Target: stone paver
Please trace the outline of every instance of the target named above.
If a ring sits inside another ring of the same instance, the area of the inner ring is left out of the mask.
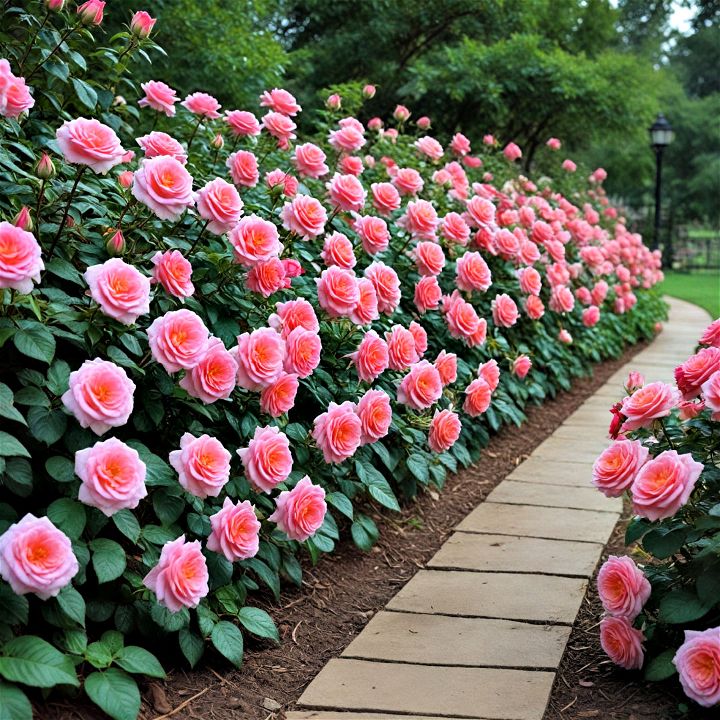
[[[545,459],[532,456],[519,465],[505,479],[513,481],[579,487],[587,488],[588,484],[587,479],[592,463],[588,461],[568,463],[550,463]]]
[[[496,502],[512,504],[533,505],[549,507],[562,507],[571,509],[592,510],[605,512],[620,513],[622,509],[622,498],[608,499],[592,487],[572,487],[550,486],[533,483],[524,483],[507,480],[498,485],[486,498],[486,502]],[[587,484],[587,471],[585,477]]]
[[[431,613],[469,617],[486,617],[560,624],[572,624],[586,589],[586,583],[583,579],[544,575],[427,570],[420,570],[387,605],[387,609],[404,612]]]
[[[390,719],[386,714],[359,712],[312,711],[297,711],[286,713],[286,720],[466,720],[462,718],[435,715],[431,716],[427,715],[419,715],[393,714]],[[488,720],[486,717],[480,720]]]
[[[495,720],[541,720],[552,685],[554,674],[550,672],[503,669],[427,666],[397,663],[392,664],[354,660],[333,659],[309,685],[301,700],[302,704],[325,709],[334,708],[393,713],[400,712],[415,714],[458,715],[462,717]]]
[[[498,535],[457,532],[452,535],[429,562],[428,567],[436,569],[457,569],[490,572],[507,572],[536,573],[574,577],[589,577],[593,574],[602,545],[593,543],[578,542]]]

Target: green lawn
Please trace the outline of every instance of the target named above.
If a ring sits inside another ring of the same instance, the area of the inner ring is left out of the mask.
[[[665,275],[665,280],[660,286],[661,290],[667,294],[696,304],[706,309],[714,319],[720,317],[720,271],[686,273],[667,271]]]

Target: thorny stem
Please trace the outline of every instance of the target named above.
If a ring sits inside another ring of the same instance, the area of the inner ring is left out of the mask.
[[[56,245],[65,226],[73,198],[81,178],[86,168],[85,166],[81,166],[78,170],[74,183],[72,187],[66,204],[64,210],[62,219],[60,225],[49,250],[46,261],[49,262],[52,258]]]
[[[18,63],[19,73],[22,73],[22,69],[27,58],[30,52],[36,41],[39,34],[42,30],[46,24],[50,16],[50,11],[48,10],[42,22],[33,35],[26,48],[24,52],[22,57]]]
[[[210,220],[207,220],[204,224],[198,235],[195,240],[192,244],[188,252],[189,256],[194,250],[203,236],[207,227],[209,226]]]
[[[189,155],[191,147],[196,135],[199,128],[203,121],[203,116],[200,117],[189,139],[187,149],[187,154]]]
[[[55,55],[65,41],[82,23],[82,20],[75,25],[69,28],[62,36],[60,40],[50,53],[37,65],[25,77],[26,82],[52,57]]]

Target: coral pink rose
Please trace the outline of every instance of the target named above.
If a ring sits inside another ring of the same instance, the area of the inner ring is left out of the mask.
[[[652,424],[653,420],[668,416],[673,408],[677,405],[680,399],[680,394],[674,387],[662,382],[655,382],[646,385],[629,396],[623,399],[621,411],[626,420],[622,427],[622,432],[628,432],[641,427],[648,427]]]
[[[373,183],[371,186],[371,192],[373,200],[373,206],[381,215],[388,215],[399,208],[401,203],[400,195],[395,187],[390,183],[385,182],[383,183]]]
[[[627,670],[640,669],[644,661],[644,654],[642,643],[645,639],[642,632],[634,628],[626,618],[622,618],[609,616],[602,619],[600,625],[600,642],[603,649],[613,663]]]
[[[558,313],[564,313],[571,312],[574,307],[575,299],[571,290],[563,285],[557,285],[552,288],[550,301],[549,305],[551,310]]]
[[[312,435],[322,452],[326,463],[340,463],[352,456],[361,444],[362,430],[362,423],[356,412],[355,405],[347,401],[339,405],[333,402],[329,404],[328,410],[320,415],[315,420]]]
[[[542,300],[536,295],[530,295],[525,300],[525,309],[528,316],[529,317],[534,320],[539,320],[544,315],[545,309]]]
[[[498,388],[500,377],[500,370],[497,362],[494,358],[485,363],[481,363],[478,367],[477,372],[478,377],[483,379],[488,385],[492,393]]]
[[[608,283],[602,280],[595,284],[591,292],[592,303],[598,306],[602,304],[606,298],[609,290]]]
[[[20,520],[9,527],[0,537],[0,575],[10,586],[15,594],[21,595],[33,593],[43,600],[57,596],[62,589],[68,585],[79,570],[79,564],[73,552],[70,539],[46,517],[38,518],[29,513]]]
[[[435,368],[438,370],[441,380],[443,386],[446,386],[456,381],[457,377],[457,356],[453,353],[448,353],[443,349],[438,355],[434,363]]]
[[[720,704],[720,627],[713,627],[703,631],[685,630],[685,639],[673,658],[673,662],[677,669],[682,687],[686,695],[703,707],[711,708]]]
[[[461,133],[456,133],[453,137],[450,144],[451,151],[456,155],[460,156],[467,155],[471,150],[471,145],[469,139]]]
[[[573,341],[572,335],[565,329],[561,329],[558,334],[558,340],[563,343],[567,344],[571,344]]]
[[[448,326],[451,336],[457,338],[468,338],[473,336],[477,332],[480,325],[480,320],[473,306],[462,298],[456,290],[451,296],[443,298],[443,310],[445,313],[445,320]]]
[[[716,421],[720,420],[720,370],[712,374],[703,384],[701,389],[704,399],[704,405],[713,411],[712,419]]]
[[[231,351],[238,365],[238,373],[237,380],[239,385],[247,390],[257,391],[274,382],[282,373],[286,351],[285,341],[273,328],[260,328],[248,333],[244,333],[238,337],[238,345]]]
[[[385,338],[388,346],[389,368],[395,370],[404,371],[411,365],[419,360],[419,355],[416,348],[415,339],[411,331],[399,325],[394,325],[390,332],[385,332]]]
[[[276,304],[276,312],[269,317],[268,324],[285,338],[297,327],[302,327],[317,333],[319,329],[319,323],[313,307],[307,300],[301,298],[299,299]]]
[[[562,163],[561,168],[566,171],[566,172],[573,173],[577,170],[577,165],[570,159],[565,159]]]
[[[291,202],[285,203],[280,215],[285,229],[298,235],[305,240],[315,237],[323,233],[328,218],[325,210],[318,200],[308,195],[297,195]]]
[[[465,392],[466,397],[463,406],[463,411],[474,418],[487,411],[490,405],[492,392],[491,388],[485,380],[481,377],[475,379],[466,387]]]
[[[184,165],[187,163],[187,155],[183,146],[174,138],[163,132],[154,131],[146,135],[138,138],[137,137],[136,141],[143,151],[146,159],[161,156],[170,156],[174,158]]]
[[[342,268],[348,269],[352,269],[355,265],[357,261],[354,254],[354,249],[352,244],[348,238],[343,233],[335,232],[325,238],[323,249],[321,253],[321,257],[327,266],[336,265]]]
[[[66,161],[70,163],[83,165],[91,168],[95,173],[104,174],[113,167],[122,162],[125,152],[116,133],[109,127],[94,119],[77,118],[66,122],[56,131],[56,138],[61,151]]]
[[[419,172],[413,168],[399,168],[392,179],[392,183],[396,188],[400,194],[409,196],[416,195],[423,190],[424,182]]]
[[[582,321],[585,326],[589,328],[595,326],[599,322],[600,316],[600,309],[596,306],[591,306],[584,309],[582,313]]]
[[[275,88],[269,91],[265,91],[260,97],[260,106],[267,107],[274,111],[285,115],[292,116],[296,115],[302,109],[292,94],[286,90],[279,88]]]
[[[649,452],[638,440],[621,440],[614,443],[603,451],[593,464],[592,483],[604,494],[608,497],[619,497],[630,487],[640,469],[647,460]]]
[[[651,593],[651,585],[643,573],[629,556],[611,556],[602,565],[597,578],[597,589],[603,607],[607,613],[615,617],[622,617],[631,622],[640,614]]]
[[[183,369],[190,369],[200,362],[208,348],[209,332],[202,320],[195,312],[185,309],[170,311],[154,320],[147,331],[150,348],[154,361],[161,363],[168,373],[173,373]]]
[[[12,73],[9,62],[5,59],[0,59],[0,116],[12,119],[16,119],[34,106],[35,102],[29,91],[24,78],[16,76]]]
[[[284,482],[292,472],[293,462],[288,437],[275,426],[257,427],[252,438],[249,442],[248,447],[236,450],[243,464],[246,477],[250,483],[257,491],[269,493],[280,483]]]
[[[356,277],[353,271],[333,265],[323,271],[320,277],[316,279],[318,298],[321,307],[327,312],[330,317],[341,317],[350,315],[357,305],[359,300],[359,291]]]
[[[337,209],[348,212],[358,212],[363,208],[366,194],[360,181],[353,175],[345,175],[335,174],[331,180],[326,184],[329,194],[331,204]]]
[[[371,281],[366,278],[358,278],[357,284],[359,295],[358,303],[349,316],[350,320],[357,325],[367,325],[379,318],[378,305],[378,300],[375,288]]]
[[[480,228],[490,226],[494,223],[496,210],[492,202],[488,199],[477,196],[473,196],[466,204],[467,213],[473,225]]]
[[[443,217],[440,224],[440,231],[443,237],[449,241],[463,246],[467,245],[470,235],[470,229],[460,213],[450,212]]]
[[[82,481],[78,494],[78,499],[85,504],[99,509],[108,517],[122,509],[134,509],[147,494],[145,485],[146,473],[146,466],[136,450],[115,438],[111,438],[105,441],[97,442],[93,447],[80,450],[75,453],[75,473]]]
[[[444,153],[442,145],[434,138],[429,136],[425,136],[418,139],[414,144],[419,154],[427,157],[432,161],[437,161],[441,159]]]
[[[376,291],[379,311],[388,315],[392,314],[397,307],[401,298],[400,281],[394,269],[382,262],[376,261],[367,267],[364,273],[365,277],[371,281]]]
[[[137,102],[140,107],[149,107],[170,117],[174,116],[176,112],[174,105],[179,101],[176,91],[163,82],[159,81],[150,81],[140,84],[145,96]]]
[[[439,373],[434,365],[425,360],[421,361],[412,365],[409,371],[402,380],[398,388],[397,397],[398,402],[416,410],[423,410],[432,406],[442,395],[443,384]]]
[[[319,486],[312,483],[308,477],[304,476],[291,491],[282,491],[276,499],[276,511],[267,519],[277,524],[278,528],[292,540],[302,542],[312,537],[323,524],[327,508],[325,500],[325,491]]]
[[[133,408],[133,397],[135,385],[128,377],[124,369],[111,362],[97,358],[93,360],[86,360],[79,369],[70,373],[69,380],[69,389],[63,394],[61,399],[64,405],[76,418],[82,427],[89,428],[97,435],[102,435],[112,427],[119,427],[127,423]]]
[[[357,176],[361,175],[364,170],[363,160],[359,157],[350,155],[346,155],[340,159],[339,170],[344,174],[351,174]]]
[[[196,92],[187,96],[181,105],[194,114],[209,120],[220,118],[219,110],[221,106],[217,99],[206,93],[200,92]]]
[[[456,271],[457,275],[456,284],[459,290],[470,292],[474,290],[484,292],[492,285],[492,277],[491,272],[486,262],[478,252],[467,252],[458,258],[456,265]]]
[[[507,144],[503,151],[504,156],[510,161],[514,161],[522,157],[522,152],[518,145],[512,142]]]
[[[169,250],[163,253],[157,252],[151,259],[154,266],[151,282],[159,282],[169,294],[182,300],[193,295],[195,289],[191,280],[192,270],[192,264],[177,250]]]
[[[322,346],[320,336],[315,332],[298,326],[285,337],[287,354],[284,363],[285,371],[297,374],[299,378],[305,378],[311,375],[315,368],[319,365]]]
[[[412,255],[419,273],[421,276],[436,276],[441,273],[446,261],[444,253],[440,245],[435,242],[428,241],[418,242],[414,249]]]
[[[255,215],[251,214],[242,218],[230,232],[228,238],[233,247],[235,260],[246,267],[251,267],[258,263],[279,255],[283,251],[283,246],[279,241],[278,231],[274,224]]]
[[[174,221],[178,220],[186,209],[194,204],[195,196],[192,190],[192,178],[183,165],[173,157],[167,156],[158,156],[143,161],[133,177],[132,193],[135,198],[145,205],[161,219]]]
[[[527,376],[532,366],[532,360],[526,355],[519,355],[513,362],[513,367],[512,365],[513,372],[518,378],[523,379]]]
[[[294,131],[297,127],[295,123],[287,116],[279,112],[271,111],[262,117],[262,127],[272,136],[276,138],[280,149],[288,149],[290,141],[296,138]]]
[[[191,396],[199,399],[206,404],[211,404],[218,400],[229,398],[236,385],[238,366],[234,358],[218,338],[211,337],[208,343],[207,350],[200,360],[195,366],[188,370],[179,384]]]
[[[707,327],[699,341],[699,344],[712,346],[716,347],[720,347],[720,318],[713,322]]]
[[[104,314],[117,320],[123,324],[128,325],[134,324],[138,317],[149,312],[150,279],[136,269],[119,258],[112,258],[101,264],[88,267],[83,276],[88,284],[91,296],[99,305],[101,310]]]
[[[542,283],[540,273],[534,268],[530,267],[526,267],[519,270],[517,273],[521,289],[523,293],[536,296],[540,294]]]
[[[227,232],[237,224],[242,213],[243,203],[235,187],[221,178],[215,178],[197,192],[197,208],[199,216],[207,221],[207,230],[216,235],[221,235]]]
[[[357,404],[356,412],[361,422],[361,445],[373,443],[387,435],[392,421],[392,412],[389,396],[383,390],[369,389],[360,399]]]
[[[33,282],[39,283],[44,264],[41,258],[41,248],[34,236],[29,232],[8,222],[2,221],[0,225],[0,288],[12,288],[23,294],[29,294],[33,287]]]
[[[353,224],[353,228],[360,238],[362,243],[363,248],[369,255],[374,255],[387,249],[390,238],[390,234],[386,222],[381,218],[370,216],[357,217]]]
[[[428,439],[429,448],[434,452],[441,453],[450,449],[458,439],[460,435],[462,427],[461,422],[457,414],[448,409],[436,410],[431,422]]]
[[[175,540],[166,543],[162,548],[158,564],[143,578],[143,584],[155,592],[158,602],[172,612],[177,612],[185,608],[193,608],[198,606],[200,602],[209,592],[208,584],[209,576],[206,561],[201,551],[201,545],[199,541],[186,542],[184,534]]]
[[[440,222],[436,211],[432,204],[426,200],[419,199],[408,203],[405,214],[397,221],[397,225],[411,233],[414,238],[433,240],[436,238],[436,231]],[[443,250],[438,246],[441,252]]]
[[[260,394],[260,411],[276,418],[288,412],[294,407],[296,396],[299,386],[298,375],[295,373],[288,373],[283,371],[274,381],[263,388]]]
[[[365,145],[364,130],[359,122],[358,126],[350,125],[346,125],[330,132],[328,138],[329,145],[339,152],[346,153],[352,153],[357,151]]]
[[[694,460],[690,454],[679,455],[674,449],[661,453],[641,467],[632,485],[631,490],[634,513],[653,521],[673,516],[688,500],[704,468],[703,464]]]
[[[205,434],[198,437],[186,432],[181,438],[179,450],[170,451],[169,460],[171,465],[178,473],[180,485],[188,492],[200,498],[217,497],[229,479],[231,454],[218,440]]]
[[[415,347],[420,358],[423,356],[428,347],[428,338],[427,331],[420,324],[413,320],[410,324],[408,329],[413,336],[415,343]]]
[[[252,558],[256,555],[259,549],[259,533],[261,525],[256,516],[254,506],[247,500],[240,502],[233,503],[231,499],[226,497],[220,510],[210,516],[211,533],[207,541],[207,549],[221,554],[230,562]]]
[[[556,151],[561,148],[561,141],[554,137],[547,140],[546,145],[550,150]]]
[[[355,366],[359,379],[366,382],[371,382],[374,380],[388,368],[389,362],[388,345],[373,329],[365,334],[357,350],[348,356]]]
[[[300,176],[315,178],[320,178],[329,172],[329,168],[325,162],[326,156],[324,152],[316,145],[312,143],[306,143],[296,145],[292,160]]]
[[[259,180],[258,158],[251,151],[243,150],[239,150],[228,157],[226,161],[227,166],[234,184],[243,187],[255,187]]]
[[[720,370],[720,348],[714,347],[703,348],[675,369],[675,378],[677,385],[685,400],[691,400],[699,394],[701,385],[709,379],[716,371]]]
[[[497,327],[512,327],[517,321],[519,314],[516,303],[508,294],[498,294],[492,302],[492,309],[493,321]]]
[[[415,286],[414,298],[414,302],[420,314],[424,314],[426,311],[438,308],[442,297],[442,292],[436,276],[422,276]]]
[[[259,262],[251,268],[246,278],[246,285],[249,290],[262,294],[266,298],[281,289],[290,286],[286,274],[284,263],[278,257],[273,257],[268,260]]]
[[[233,135],[237,137],[252,137],[261,134],[260,125],[255,115],[248,111],[234,110],[225,112],[225,121],[228,125]]]

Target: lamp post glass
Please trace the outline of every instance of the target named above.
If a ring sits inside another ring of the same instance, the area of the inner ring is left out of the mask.
[[[660,240],[661,210],[661,189],[662,167],[662,157],[665,147],[671,143],[673,138],[673,133],[671,125],[662,113],[659,113],[654,123],[650,126],[649,131],[651,141],[651,145],[655,151],[656,159],[655,207],[653,249],[658,249]],[[671,252],[669,247],[665,258],[671,261]]]

